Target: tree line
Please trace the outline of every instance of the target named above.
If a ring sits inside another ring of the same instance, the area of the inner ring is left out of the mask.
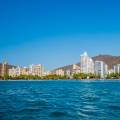
[[[33,75],[23,75],[15,76],[13,77],[6,74],[4,76],[0,76],[0,79],[3,80],[10,80],[8,79],[13,80],[37,80],[41,79],[46,80],[51,79],[55,80],[60,79],[77,79],[75,80],[80,79],[99,79],[102,77],[99,75],[93,74],[91,73],[87,74],[81,73],[77,73],[79,74],[74,74],[70,76],[64,75],[64,76],[53,74],[40,77],[41,76]],[[106,74],[105,79],[120,79],[120,73],[112,73],[107,75]]]

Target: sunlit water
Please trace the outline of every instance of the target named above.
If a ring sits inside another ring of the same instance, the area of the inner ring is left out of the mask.
[[[67,81],[0,81],[0,120],[120,120],[120,81],[86,81],[81,81],[69,80],[71,81],[65,80]]]

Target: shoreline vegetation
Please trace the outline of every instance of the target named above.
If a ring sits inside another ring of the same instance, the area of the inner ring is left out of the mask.
[[[77,74],[74,74],[71,76],[64,75],[64,76],[52,74],[53,75],[42,76],[42,77],[35,75],[36,76],[30,75],[24,75],[16,76],[12,77],[6,74],[7,75],[1,76],[0,75],[0,80],[66,80],[64,79],[69,80],[86,80],[84,79],[94,80],[98,79],[99,80],[103,79],[104,81],[104,79],[108,80],[106,79],[116,80],[120,80],[120,73],[113,73],[109,74],[102,78],[101,77],[100,75],[90,74],[92,73],[88,74],[81,73]]]

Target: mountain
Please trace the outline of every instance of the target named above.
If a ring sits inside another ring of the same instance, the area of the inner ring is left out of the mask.
[[[120,64],[120,56],[104,55],[99,55],[91,58],[95,61],[99,60],[97,61],[103,61],[107,64],[109,69],[113,69],[114,65]],[[72,65],[68,65],[63,67],[61,67],[54,70],[60,69],[67,70],[68,69],[72,69]],[[80,66],[80,63],[77,63],[78,66]]]

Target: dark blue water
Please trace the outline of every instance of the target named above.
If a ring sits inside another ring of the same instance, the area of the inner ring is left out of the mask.
[[[1,81],[0,84],[0,120],[120,120],[120,81],[90,81],[92,82],[86,81],[69,81],[65,80],[67,81]]]

